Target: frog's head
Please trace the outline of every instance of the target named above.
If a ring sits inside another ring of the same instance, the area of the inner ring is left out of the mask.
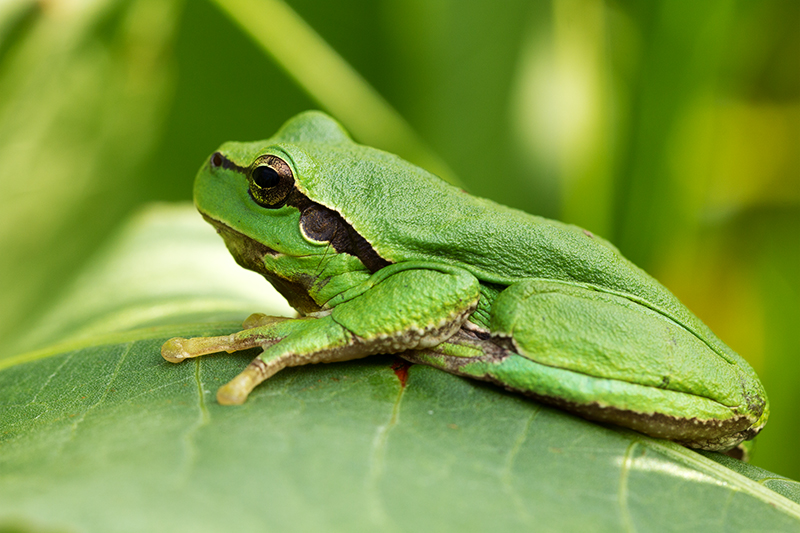
[[[330,180],[331,166],[351,166],[353,172],[358,172],[358,162],[364,160],[363,151],[372,149],[357,145],[337,122],[320,112],[306,112],[292,119],[271,139],[250,143],[227,142],[210,156],[198,173],[194,188],[194,200],[199,211],[218,231],[240,266],[262,273],[301,313],[317,311],[322,303],[315,298],[314,285],[342,273],[360,270],[373,272],[388,264],[338,210],[321,202],[315,192],[320,183]]]

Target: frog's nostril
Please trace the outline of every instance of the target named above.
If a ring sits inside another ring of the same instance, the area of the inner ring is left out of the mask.
[[[223,165],[224,158],[223,157],[221,153],[217,152],[216,152],[212,155],[210,163],[212,167],[219,167]]]

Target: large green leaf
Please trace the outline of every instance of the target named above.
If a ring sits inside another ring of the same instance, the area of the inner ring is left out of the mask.
[[[257,388],[243,407],[222,407],[214,399],[215,389],[236,374],[256,353],[211,356],[173,366],[160,357],[159,346],[169,336],[218,334],[235,329],[237,324],[218,320],[240,312],[242,319],[256,302],[252,291],[268,293],[263,279],[237,278],[221,242],[188,207],[157,207],[137,217],[36,329],[50,345],[0,359],[0,528],[90,531],[264,531],[457,530],[618,531],[622,530],[797,531],[800,526],[797,483],[712,453],[707,457],[681,447],[624,430],[601,426],[488,386],[418,365],[407,367],[391,356],[378,356],[363,361],[287,369]],[[188,296],[193,289],[200,309],[192,309]],[[181,326],[181,316],[195,322]],[[215,322],[197,322],[204,315]]]

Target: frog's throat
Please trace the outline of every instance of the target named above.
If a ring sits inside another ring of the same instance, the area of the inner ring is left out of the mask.
[[[223,239],[229,251],[239,265],[244,268],[261,274],[288,302],[295,309],[303,315],[319,311],[322,307],[310,296],[309,289],[316,280],[315,277],[305,274],[297,274],[290,279],[280,276],[266,269],[263,258],[268,255],[277,256],[279,252],[215,219],[201,212],[202,217],[215,228],[217,232]]]

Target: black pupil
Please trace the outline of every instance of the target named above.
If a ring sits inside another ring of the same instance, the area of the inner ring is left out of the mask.
[[[270,188],[278,185],[280,179],[278,173],[272,168],[268,166],[260,166],[253,170],[252,178],[254,183],[259,187],[263,189]]]

